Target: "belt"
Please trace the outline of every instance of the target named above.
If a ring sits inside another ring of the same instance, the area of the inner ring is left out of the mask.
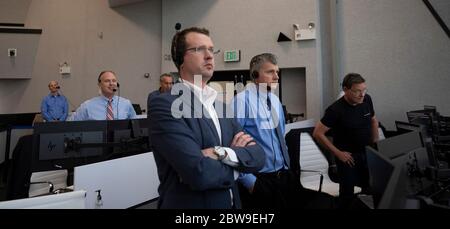
[[[258,174],[261,175],[263,177],[274,177],[278,179],[284,174],[286,174],[290,171],[285,169],[281,169],[279,170],[274,172],[268,173],[262,173]]]

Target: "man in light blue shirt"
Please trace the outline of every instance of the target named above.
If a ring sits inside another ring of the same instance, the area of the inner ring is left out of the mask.
[[[65,121],[67,117],[68,113],[68,104],[67,100],[64,95],[59,94],[59,86],[57,81],[50,81],[48,85],[50,92],[42,101],[41,106],[41,113],[45,121],[49,122],[56,121]]]
[[[133,107],[131,103],[128,99],[114,95],[118,87],[117,77],[113,71],[104,71],[99,74],[98,80],[98,85],[100,89],[101,95],[93,98],[82,103],[73,116],[73,121],[94,120],[109,120],[128,119],[132,119],[136,118],[136,114]]]
[[[266,155],[266,159],[264,167],[257,173],[250,174],[248,173],[240,175],[239,182],[244,186],[244,190],[241,190],[241,199],[244,208],[328,208],[333,206],[333,201],[331,197],[325,195],[320,195],[314,191],[310,190],[304,189],[300,183],[299,177],[290,169],[290,160],[286,144],[284,138],[285,124],[285,120],[281,103],[279,99],[273,92],[278,86],[279,74],[279,69],[276,56],[269,53],[263,53],[252,58],[250,65],[250,75],[254,83],[247,85],[245,90],[237,94],[232,102],[234,114],[246,133],[250,134],[253,138],[263,149]]]

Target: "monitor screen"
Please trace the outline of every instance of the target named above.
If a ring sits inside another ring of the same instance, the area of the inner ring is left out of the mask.
[[[377,142],[377,146],[379,153],[390,159],[392,159],[403,155],[409,152],[414,149],[418,148],[422,148],[424,145],[420,132],[414,131],[413,132],[409,132],[382,140]]]
[[[36,123],[34,127],[33,138],[32,167],[32,172],[60,169],[70,169],[78,165],[91,163],[99,161],[104,153],[104,148],[102,145],[106,139],[106,122],[102,121],[85,121],[81,122],[54,122]]]
[[[434,152],[432,136],[430,135],[429,134],[427,129],[424,125],[398,121],[395,121],[397,132],[401,134],[408,133],[413,131],[420,132],[422,139],[422,141],[426,149],[428,156],[429,160],[429,164],[433,166],[437,166],[438,162],[436,156]]]
[[[437,114],[436,110],[429,109],[425,109],[423,110],[419,110],[409,111],[405,114],[407,114],[408,121],[411,123],[417,124],[421,124],[425,126],[431,131],[432,129],[432,122],[433,118],[435,118]]]
[[[60,169],[73,169],[73,167],[128,156],[151,151],[149,142],[148,119],[136,119],[134,120],[89,121],[67,122],[57,122],[37,123],[34,127],[32,161],[32,172]]]
[[[40,114],[38,113],[17,113],[13,114],[0,114],[0,126],[31,126],[36,115],[36,114]]]
[[[425,127],[419,124],[415,124],[407,122],[397,121],[395,121],[395,125],[398,132],[403,133],[405,133],[413,131],[417,131],[419,132],[423,131],[424,128]]]
[[[407,176],[405,170],[405,166],[402,164],[394,164],[391,160],[370,147],[366,147],[367,162],[369,171],[369,180],[373,197],[374,207],[378,209],[395,208],[404,208],[405,206],[407,195],[406,190],[407,182],[406,184]]]
[[[367,161],[369,172],[369,180],[373,197],[374,202],[374,206],[377,207],[383,194],[385,189],[394,169],[394,165],[392,163],[389,158],[387,158],[383,155],[382,155],[371,147],[366,147],[366,151]]]
[[[107,122],[107,136],[108,142],[113,143],[111,147],[109,147],[108,152],[110,158],[114,158],[142,153],[150,152],[151,150],[149,142],[149,119],[134,119],[132,120],[113,120]]]

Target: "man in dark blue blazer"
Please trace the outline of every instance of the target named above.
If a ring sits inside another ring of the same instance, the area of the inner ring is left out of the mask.
[[[227,118],[225,105],[216,102],[217,92],[206,84],[212,76],[214,71],[214,48],[208,30],[193,27],[176,33],[172,42],[172,57],[180,75],[182,82],[173,86],[172,92],[149,98],[148,104],[152,145],[160,182],[158,190],[160,195],[158,208],[213,208],[220,209],[241,207],[236,181],[239,172],[251,173],[259,171],[264,164],[265,154],[249,135],[244,133],[231,112]]]

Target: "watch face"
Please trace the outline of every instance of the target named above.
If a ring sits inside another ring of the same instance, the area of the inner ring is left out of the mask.
[[[215,147],[215,150],[214,151],[216,155],[217,155],[219,160],[223,160],[226,156],[226,154],[225,150],[221,147]]]

